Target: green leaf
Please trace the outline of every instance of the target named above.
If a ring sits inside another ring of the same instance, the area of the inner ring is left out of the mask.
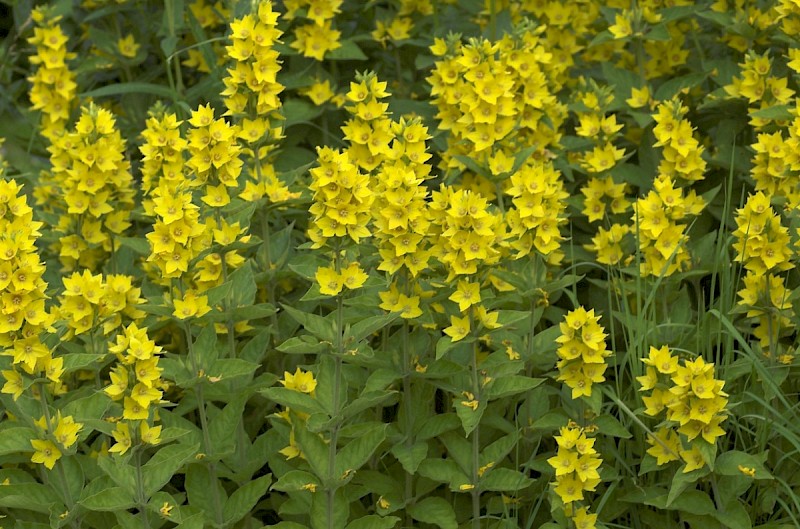
[[[113,242],[117,242],[122,246],[130,248],[136,253],[143,256],[149,256],[151,252],[151,246],[147,239],[140,237],[115,237]]]
[[[24,427],[14,427],[0,430],[0,456],[30,452],[34,450],[31,444],[31,439],[38,439],[38,436],[32,429]]]
[[[73,416],[75,422],[85,423],[85,422],[101,420],[105,414],[112,401],[104,392],[99,391],[89,396],[75,400],[65,405],[62,411],[62,416]]]
[[[718,520],[728,529],[752,529],[752,521],[747,510],[737,498],[730,502],[721,510],[714,510],[712,514]]]
[[[368,58],[356,43],[352,39],[346,39],[340,40],[340,47],[327,53],[325,56],[326,59],[335,60],[367,60]]]
[[[615,437],[628,439],[632,437],[632,434],[613,416],[607,414],[597,417],[593,422],[598,428],[600,433]]]
[[[694,73],[670,79],[664,82],[656,91],[654,97],[655,100],[662,101],[670,99],[685,89],[692,88],[703,82],[707,78],[707,74],[701,73]]]
[[[687,487],[695,482],[709,473],[708,469],[706,467],[686,473],[678,472],[673,477],[671,487],[669,491],[666,503],[666,508],[670,508],[671,504],[682,494]]]
[[[46,486],[38,483],[21,483],[10,486],[0,487],[0,507],[28,510],[45,513],[48,513],[51,505],[60,504],[55,492],[50,486]]]
[[[99,362],[107,356],[103,354],[76,353],[71,353],[63,355],[64,363],[64,370],[66,374],[77,370],[86,369],[100,369],[103,364]]]
[[[404,442],[399,443],[392,447],[391,452],[401,464],[404,470],[409,474],[414,475],[417,471],[421,462],[427,457],[428,449],[427,443],[421,441],[417,441],[411,445],[405,445]]]
[[[258,364],[237,358],[225,358],[216,360],[206,374],[210,377],[218,377],[222,380],[227,380],[238,377],[247,376],[251,376],[259,366]]]
[[[351,327],[345,334],[345,343],[348,348],[353,343],[357,343],[377,331],[385,327],[400,316],[400,312],[394,312],[388,314],[370,317],[362,320]]]
[[[335,339],[334,323],[326,318],[316,315],[304,312],[294,308],[289,305],[283,304],[283,307],[290,316],[303,326],[303,328],[321,340],[333,343]]]
[[[449,483],[451,490],[459,490],[461,485],[469,484],[470,481],[466,474],[461,470],[455,461],[448,459],[429,458],[423,461],[424,464],[420,464],[418,471],[419,475],[427,478],[439,483]]]
[[[545,382],[545,379],[536,378],[532,378],[520,375],[506,376],[493,380],[487,391],[487,398],[490,400],[506,397],[532,390]]]
[[[329,344],[322,343],[314,337],[306,335],[296,337],[292,337],[276,347],[278,351],[288,354],[317,354],[326,350],[329,348]]]
[[[508,176],[513,175],[517,172],[522,165],[529,159],[531,155],[540,148],[537,146],[533,146],[522,149],[514,155],[514,163],[510,172]]]
[[[766,452],[757,455],[749,454],[745,452],[733,450],[721,454],[716,458],[715,469],[715,473],[728,476],[742,476],[746,475],[739,469],[739,466],[755,469],[755,474],[754,479],[773,479],[772,475],[766,468],[763,463],[767,456]]]
[[[512,451],[519,440],[519,434],[515,431],[505,436],[501,437],[484,448],[480,455],[480,465],[482,466],[491,463],[496,465]]]
[[[248,482],[241,486],[233,492],[226,502],[223,511],[223,517],[227,524],[233,524],[245,517],[265,494],[271,482],[271,475],[266,475]]]
[[[462,402],[468,402],[465,396],[463,401],[459,398],[455,399],[454,404],[456,411],[456,413],[460,420],[466,436],[469,436],[473,430],[477,427],[481,419],[486,408],[486,399],[482,399],[478,404],[476,409],[466,405]]]
[[[319,435],[308,431],[304,424],[294,426],[295,439],[299,447],[305,455],[307,460],[313,471],[321,481],[326,479],[328,471],[329,450],[326,444]]]
[[[218,413],[210,422],[208,429],[211,442],[212,455],[215,457],[219,457],[233,453],[235,449],[236,439],[232,432],[236,431],[241,420],[243,412],[247,399],[247,395],[239,394]]]
[[[272,485],[272,489],[285,492],[293,492],[303,490],[305,486],[310,484],[316,486],[320,486],[320,480],[314,475],[304,471],[296,470],[291,470],[279,478],[277,482]]]
[[[762,109],[749,111],[748,113],[750,117],[773,120],[788,120],[792,119],[792,116],[789,105],[784,104],[782,105],[775,105]]]
[[[228,276],[232,284],[233,307],[244,307],[252,305],[254,301],[257,288],[255,283],[255,279],[252,268],[251,261],[246,261],[246,263]]]
[[[455,155],[454,158],[461,163],[474,173],[484,177],[488,179],[491,176],[487,168],[481,166],[474,160],[468,156],[464,155]]]
[[[377,515],[368,515],[351,522],[346,526],[346,529],[392,529],[401,519],[395,516],[388,516],[384,517]]]
[[[127,464],[118,457],[102,457],[97,459],[98,465],[109,478],[120,487],[132,496],[136,493],[135,470],[133,466]]]
[[[210,519],[213,515],[211,510],[214,505],[214,495],[213,488],[217,488],[217,496],[226,502],[226,493],[219,480],[212,477],[207,464],[203,463],[192,463],[188,465],[185,476],[185,488],[188,498],[189,505],[195,509],[199,509],[206,512],[206,517]]]
[[[669,509],[683,511],[698,515],[712,514],[716,509],[712,500],[706,493],[698,490],[686,490],[670,504]]]
[[[335,475],[331,478],[339,478],[346,473],[360,469],[377,449],[384,440],[386,435],[387,424],[378,424],[373,426],[363,434],[357,438],[351,441],[338,452],[335,463]]]
[[[480,480],[480,490],[501,492],[516,491],[526,488],[534,481],[521,472],[507,468],[501,467],[490,469]]]
[[[213,326],[209,325],[204,327],[194,342],[193,349],[198,361],[198,368],[207,372],[219,357],[219,352],[217,348],[218,337]]]
[[[149,497],[163,487],[181,468],[186,462],[194,458],[199,449],[199,444],[190,445],[178,444],[174,444],[160,448],[156,453],[142,468],[144,488],[145,495]]]
[[[317,413],[323,413],[326,411],[317,400],[309,395],[292,389],[281,387],[273,387],[259,390],[259,393],[271,400],[285,407],[302,412],[310,414]]]
[[[80,504],[88,510],[97,511],[108,511],[127,510],[135,505],[134,497],[121,487],[112,487],[87,497],[78,502]]]
[[[312,497],[311,509],[309,514],[312,529],[344,529],[349,516],[350,507],[350,503],[346,497],[344,488],[338,488],[331,500],[328,494],[321,493],[313,494]]]
[[[345,420],[355,416],[365,410],[374,408],[381,405],[399,393],[396,391],[376,391],[364,394],[363,394],[345,407],[342,411],[341,415]]]
[[[430,524],[434,524],[443,529],[457,529],[458,525],[455,513],[451,504],[441,497],[428,497],[416,503],[408,508],[408,514],[417,521]]]
[[[132,94],[148,94],[157,96],[166,99],[174,99],[178,95],[171,89],[163,85],[140,82],[128,82],[124,83],[117,83],[103,86],[80,94],[80,98],[98,98],[117,95]],[[147,252],[149,255],[149,247]]]
[[[283,123],[284,130],[296,124],[308,122],[320,115],[323,111],[323,106],[313,105],[306,101],[294,98],[290,98],[283,102],[282,109],[282,113],[286,118]]]

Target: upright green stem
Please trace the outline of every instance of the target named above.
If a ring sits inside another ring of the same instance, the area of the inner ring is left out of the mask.
[[[344,333],[343,294],[339,293],[336,299],[337,303],[336,312],[336,339],[334,357],[335,364],[333,386],[333,422],[330,433],[328,461],[327,492],[327,528],[335,529],[334,510],[335,495],[339,485],[334,485],[338,480],[338,476],[335,476],[335,465],[337,452],[338,436],[342,421],[340,415],[342,403],[340,401],[342,360],[344,353]],[[335,269],[338,274],[341,269],[341,258],[339,244],[335,249]]]
[[[136,478],[137,498],[137,506],[141,515],[144,519],[144,527],[147,529],[151,527],[147,511],[147,500],[144,488],[144,481],[142,472],[141,457],[141,450],[136,450],[135,455]]]
[[[478,423],[471,433],[472,462],[472,471],[471,482],[473,486],[471,491],[472,501],[472,525],[473,529],[480,529],[480,490],[478,483],[480,478],[479,474],[480,460],[480,441],[479,434],[480,426]],[[471,381],[473,398],[480,404],[482,397],[477,365],[478,361],[479,345],[477,326],[474,315],[474,307],[470,307],[469,317],[470,321],[470,328],[474,338],[473,342],[471,368]]]
[[[207,419],[207,410],[204,398],[204,383],[201,378],[195,386],[195,394],[197,399],[198,413],[200,419],[203,442],[203,451],[206,456],[212,452],[212,446]],[[222,513],[222,506],[217,486],[216,465],[214,462],[210,462],[208,466],[211,481],[210,485],[212,490],[212,502],[216,521],[219,526],[223,523]],[[194,349],[190,327],[187,322],[184,322],[184,329],[186,337],[188,354],[193,373],[199,377],[199,368]]]
[[[411,384],[411,374],[413,370],[411,363],[409,347],[409,330],[408,322],[404,320],[402,330],[402,346],[403,397],[404,429],[405,439],[404,443],[407,448],[413,444],[413,408]],[[406,472],[405,479],[404,501],[407,508],[413,505],[414,500],[413,489],[413,475]],[[412,520],[406,508],[406,526],[412,526]]]

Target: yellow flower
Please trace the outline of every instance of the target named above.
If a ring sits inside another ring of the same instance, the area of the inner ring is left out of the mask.
[[[22,377],[18,372],[11,370],[4,370],[1,372],[6,381],[1,391],[0,392],[13,395],[14,402],[21,396],[24,390],[24,381]]]
[[[140,46],[135,40],[133,34],[129,34],[123,38],[119,39],[117,43],[117,47],[121,55],[130,58],[134,58],[139,50]]]
[[[159,511],[162,516],[167,517],[171,516],[171,512],[174,507],[173,505],[169,504],[169,502],[164,502],[164,504],[160,507]]]
[[[31,458],[31,462],[44,464],[46,468],[53,469],[56,461],[61,457],[62,453],[52,441],[35,439],[30,441],[35,451]]]
[[[182,299],[173,299],[173,304],[174,308],[173,315],[177,318],[183,320],[194,317],[200,317],[208,313],[211,309],[208,303],[208,297],[205,295],[199,295],[193,290],[187,290],[184,294]]]
[[[588,514],[588,507],[580,507],[575,513],[572,517],[572,521],[575,523],[576,529],[595,529],[598,515],[596,514]]]
[[[140,438],[144,443],[152,445],[158,445],[161,441],[160,437],[162,429],[162,426],[150,426],[146,421],[142,421],[140,425]]]
[[[450,317],[451,325],[444,329],[444,333],[451,337],[451,341],[455,342],[461,340],[469,334],[470,330],[470,319],[468,315],[460,318],[453,315]]]
[[[459,304],[459,310],[463,313],[471,306],[480,302],[481,301],[480,292],[480,287],[479,283],[471,283],[465,280],[459,280],[457,284],[457,289],[448,299]]]
[[[361,287],[369,276],[363,271],[358,263],[350,263],[347,268],[342,270],[340,276],[341,281],[344,286],[350,289],[356,289]]]
[[[298,367],[294,374],[287,372],[284,373],[284,379],[279,381],[288,389],[292,389],[303,393],[312,394],[317,386],[317,383],[312,372],[307,372],[302,370]]]
[[[683,469],[683,473],[686,473],[705,467],[705,459],[702,453],[695,445],[689,450],[680,450],[680,456],[686,464],[685,468]]]
[[[563,503],[567,504],[576,501],[580,501],[584,499],[583,490],[584,492],[583,484],[574,473],[558,478],[557,477],[555,491],[559,496]]]
[[[315,278],[320,288],[320,293],[327,295],[337,295],[341,292],[344,285],[341,275],[336,272],[332,267],[319,267],[315,274]]]
[[[116,442],[108,451],[122,455],[127,452],[130,447],[132,442],[128,424],[125,422],[118,422],[112,434]]]

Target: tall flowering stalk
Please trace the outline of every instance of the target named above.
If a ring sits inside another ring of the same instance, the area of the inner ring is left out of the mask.
[[[40,133],[51,142],[63,134],[70,117],[71,110],[76,99],[77,85],[75,81],[75,74],[69,67],[68,62],[78,56],[73,52],[69,52],[67,45],[69,39],[59,23],[61,16],[50,16],[44,8],[37,8],[30,13],[36,25],[33,37],[28,38],[28,42],[36,47],[36,53],[30,59],[31,63],[36,66],[36,70],[27,80],[31,82],[30,99],[33,109],[41,111],[42,117]]]

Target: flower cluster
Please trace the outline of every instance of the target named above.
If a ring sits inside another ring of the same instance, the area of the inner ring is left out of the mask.
[[[41,262],[35,246],[36,241],[41,235],[42,222],[33,221],[33,211],[28,205],[21,186],[14,180],[0,180],[0,349],[3,355],[13,357],[11,369],[1,371],[6,381],[1,393],[12,394],[15,400],[23,393],[26,383],[21,371],[33,377],[44,376],[54,384],[54,390],[58,391],[63,371],[63,357],[53,357],[50,349],[42,341],[43,335],[52,324],[53,318],[45,306],[47,284],[41,279],[46,267]]]
[[[473,275],[477,273],[479,264],[490,265],[497,263],[501,257],[500,245],[505,240],[502,213],[491,211],[486,198],[472,191],[441,185],[439,191],[434,191],[429,205],[432,215],[432,224],[436,231],[433,246],[433,251],[448,273],[447,282],[451,282],[458,275]]]
[[[192,187],[205,185],[205,194],[200,199],[211,208],[220,208],[230,203],[229,188],[238,188],[243,162],[240,158],[241,147],[237,142],[238,127],[230,124],[223,118],[214,119],[214,110],[209,103],[193,111],[189,123],[193,126],[187,133],[189,156],[186,165],[192,172],[194,177],[191,181]]]
[[[61,17],[51,17],[42,9],[36,9],[31,13],[36,25],[33,36],[27,40],[36,47],[36,53],[30,58],[31,64],[36,65],[36,71],[27,80],[31,82],[30,99],[33,109],[42,112],[41,134],[51,141],[62,135],[70,116],[70,112],[76,97],[77,86],[75,80],[75,74],[69,69],[67,62],[75,58],[76,54],[67,50],[68,39],[58,22]]]
[[[329,239],[336,238],[336,246],[333,267],[320,267],[316,273],[316,279],[322,293],[328,295],[338,295],[345,286],[352,289],[358,288],[363,284],[367,277],[358,263],[352,263],[348,266],[341,262],[338,249],[343,239],[351,240],[357,243],[362,239],[370,236],[369,223],[371,219],[371,208],[375,197],[370,188],[369,176],[360,172],[357,165],[353,163],[347,152],[342,153],[326,147],[317,149],[319,166],[311,170],[312,181],[309,187],[313,192],[313,203],[309,210],[313,217],[309,227],[309,237],[317,249],[327,244]]]
[[[141,289],[133,286],[131,277],[124,275],[108,275],[104,282],[102,274],[94,275],[86,269],[82,273],[74,272],[68,277],[63,278],[64,289],[63,295],[59,297],[58,317],[67,324],[69,330],[67,337],[83,334],[98,328],[102,328],[102,334],[107,335],[122,325],[123,316],[134,321],[143,318],[145,313],[135,307],[146,300],[140,298]]]
[[[758,134],[756,143],[751,146],[756,151],[752,161],[751,175],[755,183],[755,189],[762,192],[771,197],[786,197],[787,201],[785,208],[789,211],[800,209],[800,118],[795,118],[788,127],[789,138],[784,138],[780,130],[770,134],[764,133]]]
[[[272,48],[283,32],[276,27],[279,14],[273,11],[271,2],[261,2],[258,6],[257,15],[249,14],[231,22],[231,45],[226,47],[228,57],[235,61],[233,67],[228,69],[228,74],[223,80],[225,87],[221,94],[229,115],[236,115],[254,113],[261,119],[267,118],[282,106],[279,97],[284,87],[277,80],[277,75],[280,69],[279,53]],[[248,129],[257,132],[266,127],[263,123],[249,124]],[[263,134],[252,134],[258,139],[263,138]],[[254,108],[247,108],[251,100]],[[280,128],[276,132],[280,138]]]
[[[134,201],[133,179],[130,170],[130,163],[125,157],[125,143],[116,127],[114,114],[107,110],[90,104],[81,109],[81,115],[73,131],[56,138],[49,148],[52,167],[52,180],[62,196],[59,202],[63,202],[66,210],[60,217],[57,229],[62,235],[57,245],[60,260],[67,270],[73,270],[78,266],[91,270],[95,270],[114,248],[114,237],[122,233],[131,225],[129,220]]]
[[[326,54],[341,47],[341,32],[333,28],[332,24],[336,14],[340,13],[340,7],[343,0],[289,0],[284,3],[287,10],[285,17],[288,21],[294,19],[296,10],[306,7],[306,16],[310,22],[295,27],[295,40],[289,45],[298,51],[305,57],[313,58],[318,61],[323,61]]]
[[[595,439],[586,437],[587,431],[571,422],[567,426],[560,429],[560,435],[555,437],[558,447],[557,455],[548,459],[548,463],[555,471],[555,477],[554,490],[564,504],[568,505],[572,503],[584,500],[584,492],[594,491],[601,481],[598,469],[603,462],[594,448]]]
[[[160,441],[161,426],[153,426],[158,419],[157,406],[162,403],[163,392],[169,385],[160,377],[163,369],[158,366],[161,347],[148,337],[147,328],[140,328],[134,323],[130,323],[116,338],[116,342],[109,345],[109,351],[117,356],[118,363],[110,372],[111,384],[104,389],[105,393],[115,401],[122,400],[122,420],[117,421],[112,434],[116,442],[108,452],[123,454],[138,442],[156,446]]]
[[[50,417],[49,412],[35,422],[39,436],[45,439],[34,439],[30,441],[34,452],[30,462],[43,464],[47,468],[52,470],[57,462],[62,456],[64,451],[68,450],[77,443],[79,433],[83,428],[84,424],[76,422],[72,416],[62,416],[59,411],[55,417]]]
[[[396,276],[388,291],[380,293],[382,302],[380,306],[387,310],[401,312],[402,318],[413,318],[422,314],[419,307],[420,295],[411,292],[411,278],[415,278],[428,267],[431,256],[428,240],[428,233],[431,224],[427,201],[428,192],[424,182],[431,168],[426,162],[431,156],[426,152],[427,128],[416,118],[409,120],[402,119],[391,126],[394,137],[388,159],[383,162],[376,172],[376,199],[373,205],[374,229],[381,262],[378,269]],[[402,294],[398,288],[398,281],[401,277],[407,280]]]
[[[555,340],[559,345],[557,350],[559,375],[557,380],[562,381],[572,390],[572,398],[576,399],[582,396],[591,396],[593,384],[605,381],[604,373],[607,368],[606,359],[612,354],[606,348],[604,328],[599,323],[600,315],[595,316],[594,309],[587,311],[582,306],[566,314],[564,321],[559,324],[561,335]]]
[[[693,129],[690,122],[684,118],[688,110],[677,98],[659,105],[653,117],[656,123],[653,132],[657,141],[653,146],[662,147],[662,157],[658,169],[660,177],[668,176],[676,181],[694,182],[703,179],[706,168],[706,162],[702,158],[704,149],[693,135]]]
[[[344,138],[350,145],[346,150],[352,161],[365,171],[371,171],[378,167],[390,154],[390,146],[395,136],[392,130],[392,122],[387,114],[388,104],[381,101],[390,95],[386,90],[387,82],[381,82],[374,73],[370,72],[356,75],[356,82],[351,82],[350,90],[346,95],[347,104],[345,108],[352,117],[342,127]]]
[[[725,433],[720,425],[726,418],[728,395],[722,391],[725,382],[714,378],[714,364],[706,362],[701,356],[691,361],[685,359],[681,366],[678,357],[672,355],[668,347],[664,346],[660,348],[651,347],[647,358],[642,359],[647,366],[646,374],[638,378],[642,391],[650,391],[650,395],[642,397],[647,415],[656,417],[666,410],[666,418],[669,424],[650,440],[651,448],[648,452],[661,464],[682,458],[686,464],[684,473],[701,467],[706,463],[696,443],[702,440],[712,445]],[[677,432],[685,436],[691,445],[689,450],[676,449],[681,446],[673,430],[673,426],[677,427]]]
[[[733,78],[732,83],[724,87],[726,92],[732,97],[746,99],[752,111],[770,107],[774,105],[787,104],[795,94],[794,90],[788,88],[788,78],[784,76],[771,76],[772,64],[768,51],[760,55],[751,49],[746,55],[744,63],[740,63],[741,75]],[[752,117],[750,123],[756,128],[762,128],[773,121],[768,118]]]
[[[142,164],[141,168],[143,193],[147,195],[162,184],[166,184],[166,188],[173,192],[185,181],[184,170],[185,165],[184,155],[189,144],[181,135],[180,127],[183,122],[177,119],[175,113],[168,113],[162,108],[158,108],[152,112],[146,122],[146,127],[142,134],[144,141],[139,148],[142,155]],[[152,201],[145,205],[147,212],[152,213]]]
[[[697,216],[705,206],[705,201],[692,190],[684,193],[683,188],[677,187],[669,176],[658,176],[654,182],[654,188],[645,197],[638,199],[634,205],[633,226],[630,230],[637,235],[642,258],[640,269],[641,275],[669,276],[690,265],[690,256],[686,244],[686,224],[679,222],[690,216]]]
[[[597,262],[603,264],[613,266],[621,263],[627,264],[632,255],[627,247],[626,240],[627,236],[631,233],[631,227],[624,224],[614,223],[607,229],[599,227],[597,233],[592,239],[592,243],[584,245],[585,249],[595,252]]]
[[[560,248],[563,238],[558,227],[566,222],[566,200],[569,196],[564,187],[560,172],[554,168],[551,162],[525,162],[511,177],[506,193],[513,197],[512,202],[515,207],[509,210],[504,218],[509,228],[508,235],[513,239],[509,244],[511,248],[517,251],[517,259],[530,255],[533,249],[543,255],[550,264],[557,264],[564,258]]]
[[[559,136],[557,131],[566,114],[566,108],[558,102],[552,92],[554,88],[546,73],[546,68],[552,57],[540,41],[539,31],[523,25],[518,35],[504,37],[502,41],[495,43],[476,38],[462,46],[456,35],[447,40],[437,39],[431,49],[435,56],[441,57],[428,80],[431,85],[432,100],[438,109],[439,128],[450,131],[447,150],[443,155],[443,168],[464,169],[464,164],[458,160],[458,155],[468,155],[482,165],[488,166],[495,157],[513,158],[511,152],[529,146],[537,146],[538,156],[543,156],[546,147],[557,143]]]

